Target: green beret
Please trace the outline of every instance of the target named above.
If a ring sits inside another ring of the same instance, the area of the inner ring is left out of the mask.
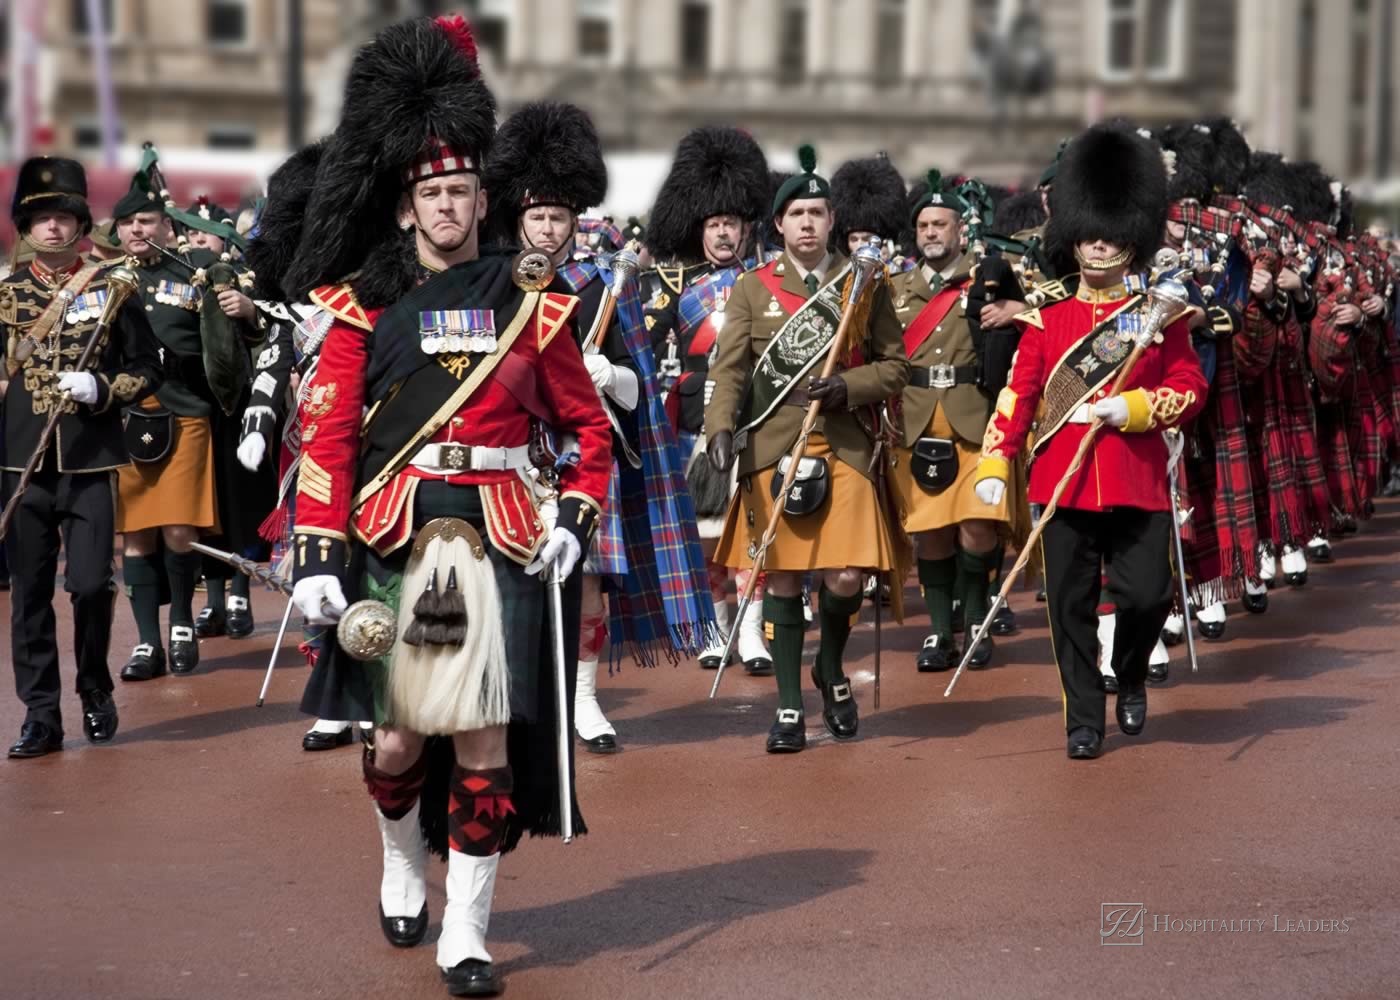
[[[798,155],[801,172],[787,179],[780,187],[774,199],[772,213],[774,217],[779,216],[788,202],[797,198],[831,198],[830,184],[827,179],[815,173],[816,163],[815,149],[810,145],[804,144],[798,148]]]
[[[910,214],[910,225],[916,226],[919,215],[924,208],[931,206],[952,209],[962,216],[967,214],[969,207],[967,201],[955,190],[943,190],[940,171],[931,168],[926,175],[927,190],[915,201]]]

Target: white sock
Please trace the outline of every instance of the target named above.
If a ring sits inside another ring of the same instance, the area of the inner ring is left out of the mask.
[[[575,693],[575,726],[579,736],[584,739],[593,739],[604,734],[615,735],[615,730],[605,717],[598,703],[596,695],[596,677],[598,666],[598,658],[587,660],[579,660]]]
[[[419,824],[420,804],[416,801],[407,814],[397,820],[386,819],[376,804],[375,809],[383,845],[383,872],[381,884],[381,905],[387,917],[416,917],[421,911],[426,900],[426,887],[425,874],[427,855]]]
[[[1307,563],[1305,555],[1301,549],[1291,548],[1284,551],[1281,561],[1281,569],[1287,575],[1302,573],[1307,571]]]
[[[485,943],[500,856],[477,857],[449,850],[445,887],[447,899],[443,914],[441,934],[437,943],[436,960],[440,968],[450,969],[468,958],[488,962],[492,960]]]
[[[755,598],[746,609],[743,620],[739,624],[739,635],[736,643],[739,659],[745,662],[755,659],[771,659],[765,641],[763,619],[763,603],[761,598]]]
[[[1259,596],[1268,593],[1267,587],[1261,582],[1246,579],[1245,584],[1245,592],[1252,596]]]
[[[723,652],[731,625],[731,613],[729,604],[724,598],[714,601],[714,610],[717,629],[717,638],[702,651],[702,655],[720,656]]]
[[[1224,604],[1220,602],[1216,602],[1211,604],[1197,612],[1197,617],[1199,621],[1210,623],[1222,623],[1226,621],[1227,615],[1226,609]]]
[[[345,721],[318,719],[309,732],[314,733],[334,735],[342,732],[349,728],[350,723]]]
[[[1174,636],[1180,636],[1184,635],[1185,624],[1183,616],[1173,611],[1168,617],[1164,625],[1164,631],[1171,633]]]
[[[1271,551],[1265,550],[1260,552],[1259,559],[1259,563],[1260,571],[1259,576],[1261,581],[1265,582],[1272,581],[1276,576],[1277,571],[1276,564],[1276,559],[1274,555]]]
[[[1112,614],[1099,615],[1097,629],[1100,649],[1099,668],[1102,675],[1109,676],[1114,676],[1112,665],[1116,624],[1116,612]]]
[[[1168,664],[1170,658],[1168,650],[1160,635],[1149,657],[1149,666],[1160,665]]]

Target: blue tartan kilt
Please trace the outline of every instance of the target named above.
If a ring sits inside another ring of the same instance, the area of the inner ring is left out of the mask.
[[[621,507],[620,473],[615,459],[610,478],[608,495],[583,567],[584,574],[624,578],[628,572],[628,562],[622,524]]]

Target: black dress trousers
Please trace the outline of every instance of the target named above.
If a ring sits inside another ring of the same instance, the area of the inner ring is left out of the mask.
[[[1170,513],[1123,507],[1100,512],[1058,509],[1042,535],[1047,600],[1054,651],[1065,698],[1066,731],[1086,725],[1101,734],[1105,732],[1105,694],[1099,689],[1097,614],[1104,566],[1117,606],[1115,638],[1112,666],[1122,691],[1139,691],[1145,684],[1148,659],[1170,611],[1172,594]]]

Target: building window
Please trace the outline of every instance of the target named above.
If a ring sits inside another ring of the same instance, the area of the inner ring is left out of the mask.
[[[88,16],[88,0],[71,0],[71,16],[70,20],[74,34],[86,38],[90,33],[90,28]],[[111,37],[114,33],[114,7],[113,0],[101,0],[101,12],[107,36]]]
[[[705,76],[709,68],[710,6],[708,2],[687,2],[682,5],[680,27],[680,64],[683,77],[692,79]]]
[[[256,148],[256,132],[251,126],[237,125],[210,126],[206,134],[206,144],[210,149],[225,150],[250,150]]]
[[[511,17],[512,0],[475,0],[466,4],[466,13],[473,30],[479,51],[490,53],[492,61],[498,66],[505,64],[508,57],[508,36]]]
[[[778,27],[778,37],[779,43],[777,63],[778,82],[782,84],[792,84],[801,80],[805,71],[807,23],[806,7],[804,3],[785,0],[780,9],[780,23]]]
[[[1136,50],[1137,16],[1135,0],[1108,0],[1106,32],[1107,41],[1106,64],[1107,74],[1113,76],[1130,76],[1134,70]]]
[[[898,83],[903,74],[903,61],[905,13],[905,0],[878,0],[876,13],[874,64],[874,76],[878,86],[886,87]]]
[[[206,17],[207,38],[212,43],[218,45],[242,45],[248,41],[248,19],[247,0],[207,0]]]
[[[1366,172],[1366,134],[1363,122],[1359,120],[1354,120],[1349,124],[1348,139],[1348,174],[1353,178],[1363,176]]]
[[[613,3],[609,0],[578,0],[578,51],[581,56],[593,60],[606,60],[611,52],[611,42],[613,15]]]
[[[102,137],[100,125],[96,121],[90,120],[77,122],[73,129],[73,144],[75,149],[83,151],[91,151],[100,150],[102,143]],[[125,136],[123,127],[118,123],[116,131],[116,142],[120,145],[124,140]]]
[[[1351,102],[1355,105],[1364,105],[1369,95],[1370,71],[1370,0],[1353,0],[1353,16],[1352,20],[1350,72],[1351,76]]]
[[[1297,102],[1300,110],[1307,110],[1313,107],[1315,66],[1313,57],[1315,32],[1317,27],[1317,12],[1315,0],[1303,0],[1298,13],[1297,51]]]
[[[1110,79],[1125,79],[1137,76],[1159,79],[1178,76],[1181,71],[1181,55],[1184,50],[1184,5],[1181,0],[1105,0],[1105,29],[1104,76]]]

